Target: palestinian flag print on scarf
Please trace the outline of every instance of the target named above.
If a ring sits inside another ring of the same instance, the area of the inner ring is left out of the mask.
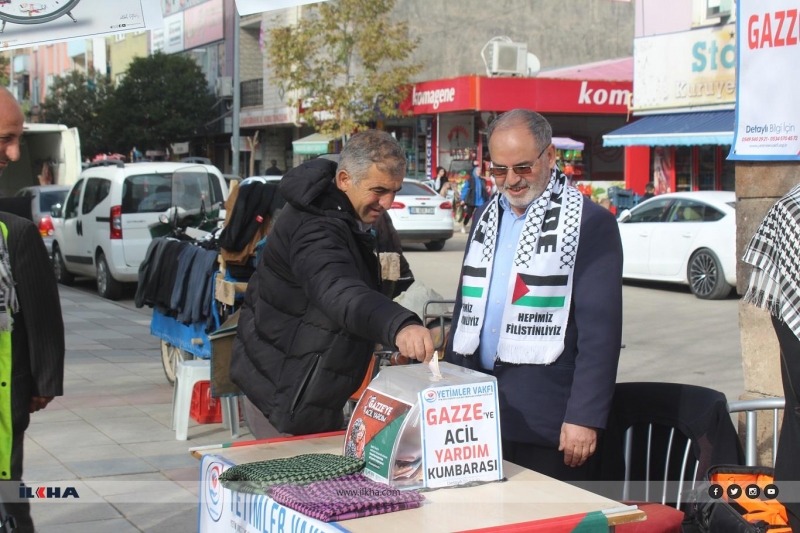
[[[512,305],[536,308],[563,308],[566,300],[569,277],[564,275],[541,276],[518,273],[512,299]]]

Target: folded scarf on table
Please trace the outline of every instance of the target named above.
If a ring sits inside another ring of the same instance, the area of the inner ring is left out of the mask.
[[[316,482],[304,486],[284,485],[273,487],[269,494],[276,502],[318,520],[327,522],[351,519],[416,508],[420,506],[425,497],[414,490],[402,491],[371,480],[360,474],[353,474],[334,479]]]
[[[256,494],[269,494],[269,488],[278,485],[290,484],[295,485],[301,485],[319,481],[328,480],[363,471],[365,464],[363,460],[330,454],[306,454],[293,457],[241,464],[230,468],[219,477],[223,486],[231,490]]]

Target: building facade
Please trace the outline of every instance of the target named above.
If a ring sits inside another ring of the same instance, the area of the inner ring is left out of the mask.
[[[735,189],[735,164],[726,160],[733,138],[734,114],[736,99],[736,71],[735,4],[710,0],[680,0],[666,4],[652,0],[637,0],[637,36],[634,41],[633,122],[606,135],[604,145],[610,147],[625,147],[625,185],[641,195],[647,183],[652,182],[657,193]]]
[[[501,6],[477,0],[464,0],[457,3],[398,0],[392,16],[395,20],[408,23],[410,37],[420,42],[410,60],[424,66],[414,83],[437,83],[447,85],[448,80],[490,78],[482,54],[488,42],[497,37],[526,46],[527,52],[537,55],[543,73],[551,69],[631,56],[634,31],[634,7],[633,3],[602,0],[509,0]],[[258,130],[260,144],[254,149],[255,158],[267,164],[274,158],[283,170],[300,163],[304,156],[292,144],[314,132],[297,122],[297,112],[288,104],[299,96],[285,93],[274,82],[261,45],[272,27],[296,24],[310,8],[301,6],[261,14],[260,21],[253,19],[242,21],[241,51],[242,63],[242,98],[241,127],[243,136],[252,138]],[[430,166],[450,165],[450,140],[437,146],[426,146],[426,135],[438,135],[436,128],[438,113],[420,113],[409,107],[412,116],[405,119],[383,121],[378,126],[393,132],[409,152],[409,174],[421,177],[430,173]],[[591,114],[584,114],[578,105],[565,112],[557,111],[553,117],[563,125],[562,130],[583,133],[586,143],[602,150],[602,134],[623,125],[626,107],[624,103],[610,115],[617,115],[604,123]],[[478,113],[497,109],[473,106],[443,115],[448,130],[460,125],[469,135],[457,138],[460,143],[470,142],[476,150],[482,116]],[[622,151],[607,150],[605,154],[617,159],[609,165],[603,161],[598,162],[600,169],[606,167],[607,177],[623,180]],[[253,75],[254,57],[260,57],[262,74],[257,78],[244,78]],[[548,90],[543,84],[536,96],[542,99]],[[428,147],[435,151],[426,166]],[[586,116],[591,116],[591,126],[586,126]],[[493,82],[465,81],[479,85]],[[262,95],[260,102],[256,95],[260,87]],[[528,99],[524,105],[533,105],[534,100]],[[614,76],[605,81],[621,81]],[[504,95],[495,93],[495,98],[502,99]],[[332,142],[327,149],[336,149]],[[602,27],[611,31],[596,31]]]
[[[133,32],[125,33],[106,38],[109,59],[108,64],[108,74],[115,87],[119,85],[126,73],[131,62],[138,57],[145,57],[149,54],[150,40],[150,31],[137,31]]]

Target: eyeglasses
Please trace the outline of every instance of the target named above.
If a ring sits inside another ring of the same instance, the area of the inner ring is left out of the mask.
[[[506,177],[510,168],[518,175],[527,175],[532,173],[534,168],[549,146],[548,144],[540,153],[535,160],[533,164],[529,165],[516,165],[511,167],[501,166],[495,166],[493,162],[489,170],[491,175],[497,178],[501,178]]]

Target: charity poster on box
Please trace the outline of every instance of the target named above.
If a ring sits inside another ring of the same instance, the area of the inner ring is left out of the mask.
[[[112,2],[105,0],[37,0],[33,2],[24,2],[17,0],[0,0],[0,50],[7,50],[41,44],[103,36],[131,31],[140,31],[157,28],[164,24],[159,0],[116,0]]]
[[[419,392],[422,411],[422,428],[424,485],[431,488],[453,486],[473,482],[488,482],[502,479],[502,452],[500,438],[498,396],[495,382],[429,388]]]
[[[345,438],[344,456],[361,458],[366,462],[365,475],[377,481],[389,482],[392,454],[395,444],[406,417],[413,406],[403,401],[367,387],[358,403],[351,418]]]
[[[800,0],[738,0],[737,5],[737,97],[734,142],[729,158],[733,160],[800,160],[800,99],[798,99],[795,67],[800,61]]]

